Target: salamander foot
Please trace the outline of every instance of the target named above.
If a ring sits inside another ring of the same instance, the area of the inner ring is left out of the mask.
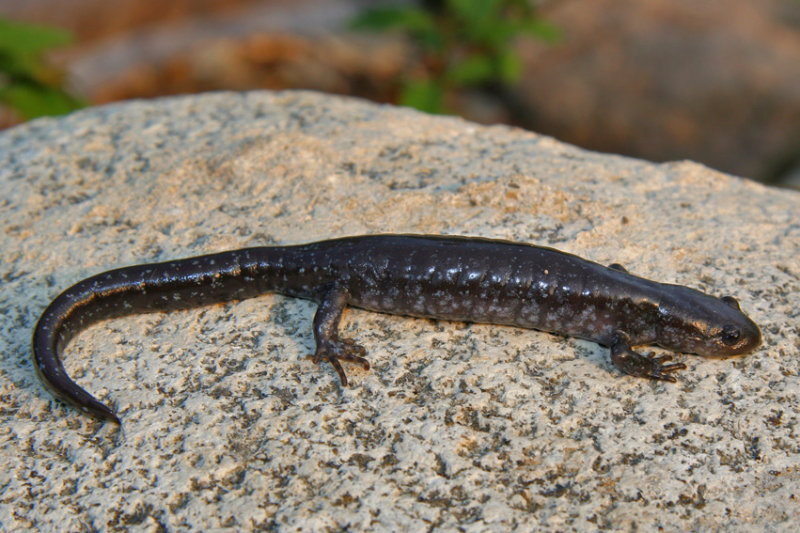
[[[370,365],[368,361],[365,357],[366,351],[362,346],[349,339],[337,339],[318,343],[313,359],[314,363],[318,364],[322,361],[328,361],[336,371],[340,378],[342,386],[346,387],[349,383],[342,367],[340,361],[354,362],[362,365],[365,370],[370,370]]]
[[[677,371],[685,369],[686,365],[682,363],[663,363],[672,360],[672,356],[667,354],[656,356],[651,352],[645,356],[635,351],[629,346],[627,336],[617,332],[611,345],[611,359],[615,366],[623,372],[630,375],[672,382],[677,380],[671,374]]]

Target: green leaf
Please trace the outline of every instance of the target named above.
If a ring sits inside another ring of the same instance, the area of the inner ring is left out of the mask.
[[[495,68],[490,57],[482,54],[475,54],[464,59],[451,66],[446,72],[445,76],[448,81],[456,85],[477,85],[493,80],[495,73]]]
[[[416,8],[395,8],[388,7],[384,8],[378,8],[369,10],[353,19],[350,24],[353,29],[371,29],[375,30],[396,29],[400,29],[412,32],[428,32],[435,28],[435,23],[432,16],[427,11]]]
[[[523,74],[524,68],[521,58],[515,52],[512,48],[506,50],[498,57],[497,66],[500,78],[503,83],[511,85],[518,83],[521,79]]]
[[[58,89],[28,84],[15,84],[0,88],[0,101],[17,111],[25,118],[29,119],[47,115],[58,115],[70,112],[84,106],[83,102]]]
[[[413,7],[401,8],[386,7],[371,9],[353,19],[350,24],[353,29],[372,30],[389,30],[393,29],[406,32],[416,39],[424,46],[434,49],[441,48],[443,40],[441,32],[433,15],[425,10]]]
[[[560,27],[541,18],[535,18],[524,22],[519,27],[519,33],[523,33],[543,40],[549,43],[555,43],[560,42],[563,38],[563,33]]]
[[[70,33],[61,29],[36,26],[14,22],[0,18],[0,102],[15,110],[26,119],[34,118],[39,116],[63,114],[84,106],[83,102],[59,88],[62,77],[60,70],[50,67],[43,59],[43,53],[50,48],[67,44],[71,41]]]
[[[69,31],[57,28],[30,25],[14,22],[0,18],[0,52],[5,52],[9,54],[23,54],[40,53],[47,49],[68,44],[72,41],[72,36]]]
[[[498,22],[502,22],[502,14],[496,11],[498,0],[449,0],[448,5],[451,10],[449,17],[454,25],[454,29],[463,41],[484,46],[494,41],[493,35],[496,31]]]
[[[455,16],[461,19],[465,23],[474,27],[480,26],[488,21],[490,22],[498,17],[498,12],[504,0],[448,0],[448,6]]]
[[[400,98],[400,104],[411,107],[430,113],[441,114],[445,112],[444,105],[444,94],[441,85],[430,80],[415,80],[407,83],[403,89]]]
[[[12,78],[26,77],[35,78],[37,73],[42,67],[42,62],[38,57],[28,54],[14,54],[6,53],[0,49],[0,73]]]

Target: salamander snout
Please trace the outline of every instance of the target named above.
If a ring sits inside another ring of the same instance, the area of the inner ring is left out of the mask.
[[[721,327],[714,336],[716,341],[714,344],[720,348],[721,352],[708,355],[719,355],[723,356],[744,354],[752,351],[760,345],[762,339],[759,328],[742,313],[742,317],[746,319],[746,323],[736,325],[734,324],[726,324]]]
[[[723,310],[718,313],[723,324],[718,330],[714,331],[716,338],[716,343],[722,351],[721,355],[737,355],[751,352],[760,345],[762,338],[758,326],[741,311],[738,301],[730,296],[724,296],[718,300],[724,304]]]
[[[716,298],[691,289],[681,287],[675,291],[675,299],[662,300],[658,309],[665,323],[659,330],[658,344],[679,351],[711,357],[724,357],[745,354],[753,351],[761,344],[762,338],[758,326],[746,315],[740,309],[737,301],[731,297]]]

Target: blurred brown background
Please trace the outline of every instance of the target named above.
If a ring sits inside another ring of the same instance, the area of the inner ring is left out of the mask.
[[[523,38],[516,45],[526,70],[520,85],[504,92],[466,92],[454,98],[455,110],[467,118],[487,123],[504,122],[553,136],[582,147],[656,160],[693,159],[723,171],[781,185],[800,186],[800,3],[796,0],[639,0],[632,2],[605,0],[553,0],[538,3],[540,15],[563,30],[563,40],[554,44]],[[59,26],[75,32],[76,43],[50,57],[68,73],[69,87],[95,105],[125,99],[225,89],[303,88],[358,96],[381,102],[396,102],[400,81],[414,69],[413,44],[398,34],[354,32],[347,23],[372,2],[350,0],[57,0],[0,0],[0,17]],[[1,126],[9,126],[15,118],[7,112],[0,116]]]

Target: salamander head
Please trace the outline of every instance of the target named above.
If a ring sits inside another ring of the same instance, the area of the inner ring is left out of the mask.
[[[678,286],[669,286],[668,294],[659,303],[659,311],[660,319],[657,328],[657,344],[671,350],[713,357],[724,357],[749,353],[761,344],[761,334],[758,326],[741,311],[737,301],[731,296],[716,298],[686,287]]]

